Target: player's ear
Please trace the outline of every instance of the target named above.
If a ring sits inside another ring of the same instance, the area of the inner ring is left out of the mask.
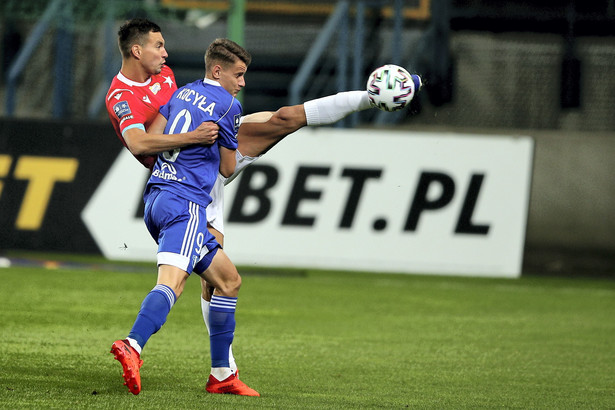
[[[136,44],[132,46],[131,51],[132,53],[135,58],[140,59],[141,55],[141,49],[140,45]]]
[[[222,68],[221,65],[217,64],[213,66],[212,73],[213,79],[218,80],[219,80],[221,76],[221,72]]]

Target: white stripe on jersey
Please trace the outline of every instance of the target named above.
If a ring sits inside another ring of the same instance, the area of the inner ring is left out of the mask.
[[[189,257],[191,253],[191,249],[194,240],[197,233],[197,229],[199,221],[199,205],[193,202],[189,202],[189,207],[190,219],[187,226],[183,241],[182,246],[180,253],[182,256]]]
[[[109,101],[116,93],[120,92],[127,91],[133,94],[135,93],[129,89],[116,89],[114,90],[108,94],[107,101]]]

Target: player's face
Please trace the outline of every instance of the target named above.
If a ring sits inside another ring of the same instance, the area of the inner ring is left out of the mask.
[[[148,39],[141,49],[141,63],[147,72],[151,75],[158,74],[160,73],[168,55],[165,48],[165,43],[161,33],[159,32],[150,32]]]
[[[241,90],[245,85],[245,74],[247,70],[247,66],[241,60],[237,60],[234,64],[223,67],[220,68],[218,81],[224,89],[228,91],[231,95],[236,96]]]

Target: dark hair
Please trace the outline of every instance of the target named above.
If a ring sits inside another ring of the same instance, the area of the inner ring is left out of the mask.
[[[207,70],[208,64],[213,65],[216,63],[220,63],[226,65],[235,63],[238,58],[248,66],[251,61],[251,56],[249,52],[239,45],[231,40],[224,38],[218,38],[211,43],[208,48],[205,55],[205,65]]]
[[[146,39],[150,32],[161,32],[160,27],[155,23],[143,18],[136,18],[126,22],[125,24],[121,26],[118,32],[118,44],[123,57],[125,58],[130,57],[132,45],[137,44],[144,45]]]

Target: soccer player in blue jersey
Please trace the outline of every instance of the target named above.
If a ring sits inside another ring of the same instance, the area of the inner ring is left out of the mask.
[[[213,121],[219,126],[217,142],[211,145],[192,145],[159,154],[144,192],[145,210],[144,219],[150,233],[158,244],[158,277],[156,285],[145,298],[128,337],[113,343],[112,352],[122,365],[125,383],[134,395],[141,391],[140,369],[142,362],[140,354],[148,339],[162,327],[173,305],[182,292],[187,278],[194,271],[215,288],[209,307],[211,371],[206,387],[207,392],[255,396],[260,395],[237,378],[229,363],[229,353],[235,330],[234,313],[241,281],[240,275],[207,227],[206,207],[211,201],[210,193],[219,174],[230,177],[235,170],[236,162],[237,137],[242,111],[241,105],[235,97],[245,85],[244,75],[251,60],[250,53],[229,39],[217,39],[209,46],[205,56],[206,76],[177,90],[166,105],[162,107],[152,127],[159,127],[164,122],[166,134],[183,133],[193,130],[204,121]]]

